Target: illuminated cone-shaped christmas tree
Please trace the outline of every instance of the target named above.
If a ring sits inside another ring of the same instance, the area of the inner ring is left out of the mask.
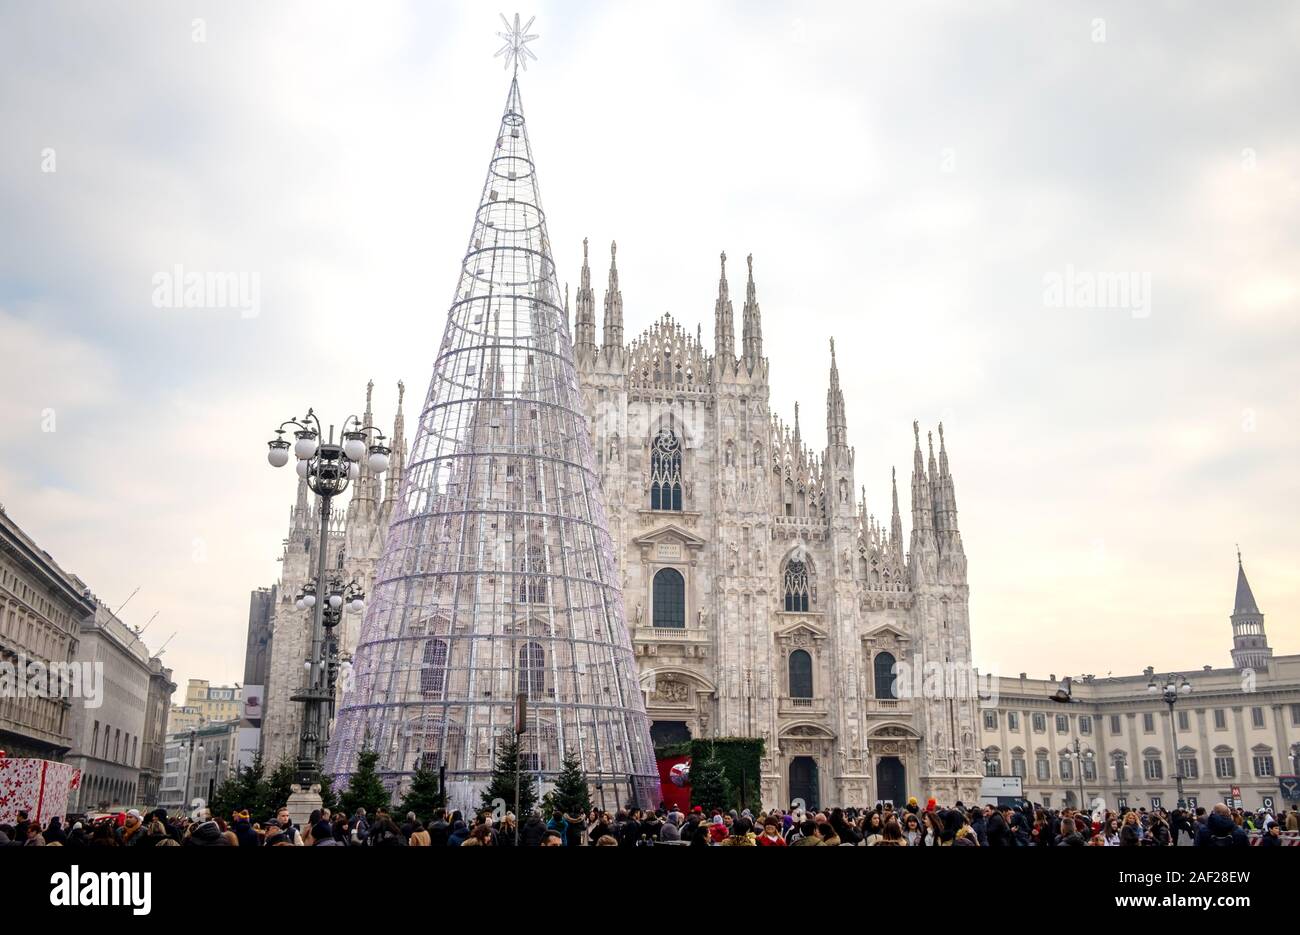
[[[528,698],[521,761],[546,787],[561,772],[566,754],[576,755],[593,786],[593,800],[608,807],[658,802],[658,779],[616,574],[617,568],[548,239],[516,76],[512,82],[460,276],[357,650],[351,684],[338,715],[328,763],[337,787],[345,783],[363,745],[378,751],[380,773],[395,791],[422,765],[446,770],[449,805],[473,809],[491,776],[495,751],[513,729],[517,694]]]

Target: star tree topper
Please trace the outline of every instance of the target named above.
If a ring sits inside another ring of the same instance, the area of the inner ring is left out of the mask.
[[[521,26],[521,16],[516,12],[513,24],[501,13],[500,17],[507,30],[496,34],[506,42],[493,57],[504,57],[504,63],[507,70],[513,65],[516,74],[521,64],[526,72],[528,59],[536,60],[537,56],[527,47],[527,43],[538,38],[537,34],[528,34],[536,16],[530,18],[527,23]]]

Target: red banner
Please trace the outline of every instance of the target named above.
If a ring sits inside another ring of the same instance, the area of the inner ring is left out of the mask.
[[[657,759],[660,781],[661,797],[668,806],[677,808],[684,812],[689,812],[690,800],[689,771],[690,757],[685,755]]]

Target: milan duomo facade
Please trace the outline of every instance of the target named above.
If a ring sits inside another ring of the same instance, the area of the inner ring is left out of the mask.
[[[655,742],[714,736],[760,737],[766,742],[760,789],[765,807],[802,799],[807,805],[902,800],[911,795],[972,802],[978,794],[980,767],[978,711],[974,697],[896,698],[892,690],[897,662],[918,673],[928,664],[969,669],[970,651],[967,573],[946,446],[916,432],[910,492],[910,540],[905,544],[896,481],[887,525],[868,513],[856,479],[846,408],[831,344],[825,446],[818,452],[802,437],[796,404],[792,427],[773,414],[751,257],[743,305],[739,355],[724,255],[716,303],[712,354],[667,314],[629,344],[624,342],[623,303],[613,247],[599,333],[586,243],[570,333],[620,569],[627,620]],[[285,545],[262,742],[269,761],[296,755],[301,711],[289,698],[302,680],[308,623],[293,601],[315,564],[316,515],[301,484]],[[331,567],[371,589],[407,457],[399,398],[393,460],[385,485],[365,470],[327,542]],[[357,645],[359,620],[345,614],[341,644],[349,652]]]

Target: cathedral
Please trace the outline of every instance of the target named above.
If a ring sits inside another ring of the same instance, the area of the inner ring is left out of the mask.
[[[587,242],[569,329],[617,556],[627,620],[655,745],[700,737],[755,737],[764,739],[761,785],[763,806],[858,804],[915,797],[975,801],[981,776],[977,699],[958,693],[908,691],[896,684],[900,672],[934,666],[970,668],[967,567],[957,521],[954,485],[941,425],[937,441],[917,429],[912,468],[910,539],[905,543],[896,479],[888,523],[868,514],[857,480],[833,341],[830,348],[825,443],[819,450],[802,437],[796,404],[792,426],[773,413],[752,257],[748,259],[738,355],[725,253],[718,285],[711,352],[668,314],[626,342],[616,249],[612,244],[599,335]],[[294,599],[315,566],[317,516],[301,483],[285,543],[279,603],[274,610],[271,665],[261,749],[270,761],[296,755],[302,709],[290,699],[302,679],[309,620]],[[399,391],[392,465],[384,485],[363,466],[347,509],[332,522],[325,547],[339,576],[370,589],[400,489],[406,453]],[[348,653],[357,645],[359,620],[345,615],[341,644]],[[372,420],[371,386],[367,391],[366,420]]]

